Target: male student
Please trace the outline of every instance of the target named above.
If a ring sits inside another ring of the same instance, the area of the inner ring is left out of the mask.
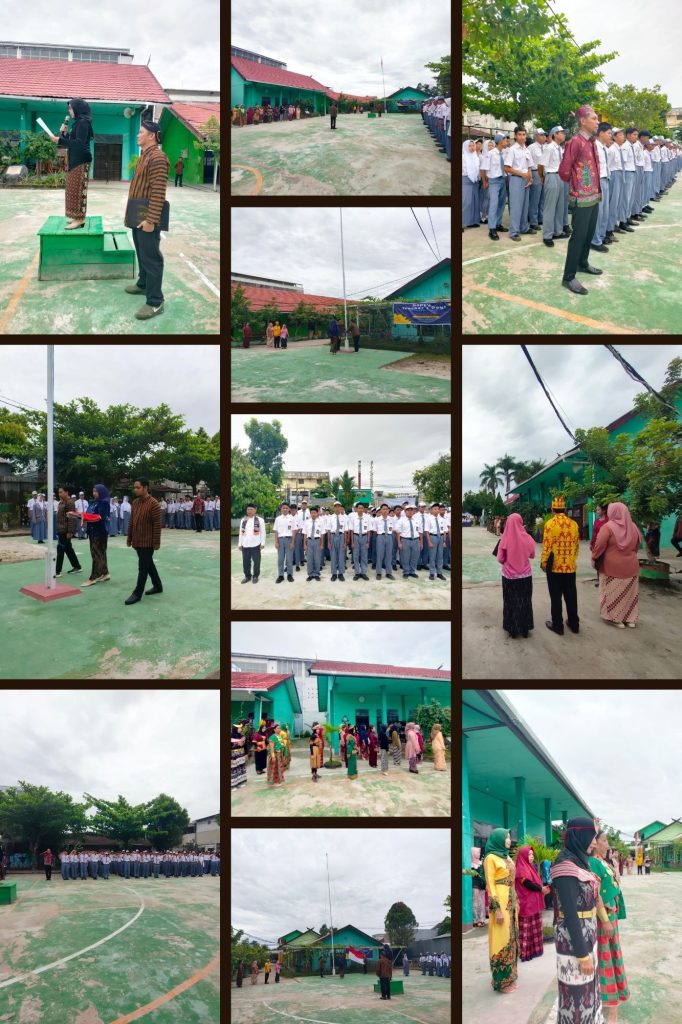
[[[76,512],[75,500],[71,499],[67,488],[60,486],[58,490],[59,496],[59,503],[57,513],[57,551],[55,577],[61,577],[64,558],[66,556],[71,566],[67,574],[77,573],[83,571],[71,542],[73,536],[71,524],[67,518],[67,512]]]
[[[294,516],[291,514],[289,505],[285,501],[280,508],[280,514],[276,517],[273,530],[278,558],[278,575],[275,582],[279,584],[284,580],[284,572],[286,567],[287,580],[293,583],[293,558],[297,528]]]
[[[384,503],[379,507],[379,513],[373,524],[376,541],[376,579],[380,581],[383,571],[387,578],[393,580],[392,570],[393,538],[392,534],[394,522],[389,516],[388,504]]]
[[[319,518],[319,506],[312,506],[309,511],[310,518],[306,519],[301,530],[303,537],[308,571],[307,582],[313,580],[320,581],[321,563],[321,545],[324,531]]]
[[[159,551],[161,539],[160,508],[158,501],[149,493],[149,479],[143,476],[134,479],[133,486],[135,497],[132,506],[128,535],[126,539],[127,546],[135,548],[138,558],[138,579],[134,590],[124,603],[130,605],[137,603],[141,600],[143,593],[150,595],[163,593],[162,582],[153,560],[154,551]],[[152,588],[144,591],[148,576],[152,580]]]
[[[366,506],[365,502],[356,502],[354,510],[348,517],[348,533],[352,546],[353,553],[354,581],[361,579],[369,581],[367,574],[368,561],[370,522],[369,517],[365,514]]]
[[[260,573],[261,553],[265,546],[266,532],[264,519],[257,515],[257,505],[249,504],[246,509],[246,515],[242,518],[239,529],[238,549],[242,551],[244,577],[241,582],[243,584],[251,581],[256,584],[259,578]]]
[[[443,568],[444,533],[440,515],[441,505],[436,502],[431,505],[431,509],[428,519],[428,532],[426,537],[428,544],[428,557],[429,579],[433,580],[437,578],[444,581]]]
[[[298,510],[294,512],[294,505],[290,511],[294,514],[297,532],[295,541],[294,560],[296,571],[300,571],[301,566],[305,563],[304,552],[304,537],[306,525],[311,517],[311,513],[308,507],[308,503],[306,499],[302,499]]]
[[[419,523],[415,521],[414,514],[417,508],[412,504],[408,504],[405,510],[405,514],[400,521],[397,540],[403,573],[403,578],[419,578],[416,571],[419,554],[423,541],[420,531]]]
[[[331,552],[331,582],[339,580],[344,582],[346,541],[348,530],[348,518],[344,512],[343,507],[340,501],[335,501],[333,508],[333,514],[329,516],[328,533]]]
[[[426,502],[423,501],[419,503],[418,510],[414,517],[415,521],[419,524],[420,532],[425,539],[428,532],[428,520],[429,516],[427,509]],[[428,545],[425,541],[419,553],[417,565],[418,570],[426,569],[429,564],[429,556]]]

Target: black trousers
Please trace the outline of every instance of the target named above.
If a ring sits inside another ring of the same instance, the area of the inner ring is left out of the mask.
[[[53,865],[44,865],[46,880],[51,880],[52,866]]]
[[[380,981],[381,997],[383,999],[391,999],[390,990],[390,978],[380,978],[379,981]]]
[[[563,276],[563,281],[569,281],[574,279],[579,268],[585,268],[588,264],[590,245],[595,232],[600,210],[600,204],[588,207],[576,207],[573,212],[572,219],[572,234],[569,240]]]
[[[562,597],[565,602],[568,624],[571,629],[577,629],[579,625],[577,602],[576,573],[561,573],[547,572],[547,579],[551,605],[551,616],[553,625],[556,630],[563,631],[563,616]]]
[[[157,308],[164,302],[162,283],[164,264],[164,260],[160,250],[160,227],[156,226],[152,232],[146,232],[142,229],[132,228],[133,239],[138,259],[139,271],[137,286],[146,291],[146,300],[148,305]]]
[[[175,177],[175,187],[177,187],[179,182],[181,188],[183,185],[183,175],[181,174],[176,174]]]
[[[200,513],[195,513],[195,528],[196,532],[202,532],[203,528],[203,522],[204,516]]]
[[[150,578],[153,586],[162,590],[162,583],[153,560],[154,549],[150,548],[134,547],[138,557],[138,577],[136,586],[134,592],[140,597],[142,597],[148,577]]]
[[[254,547],[246,547],[242,548],[242,554],[244,575],[249,579],[254,578],[258,578],[260,574],[261,550],[259,545]]]
[[[679,553],[682,554],[682,545],[679,541],[674,538],[671,538],[671,545],[676,548]]]
[[[336,116],[334,115],[330,115],[331,119],[331,128],[334,129],[336,128]]]
[[[56,573],[59,574],[62,570],[65,555],[73,568],[81,568],[80,564],[71,542],[66,533],[58,533],[57,540]]]
[[[355,353],[359,351],[359,342],[360,340],[359,336],[353,336],[353,341]]]

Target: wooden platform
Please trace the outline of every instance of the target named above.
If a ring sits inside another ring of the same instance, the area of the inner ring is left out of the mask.
[[[66,231],[67,217],[50,216],[38,232],[40,243],[39,280],[82,280],[104,278],[133,278],[135,274],[135,251],[125,230],[109,232],[103,230],[101,216],[87,216],[84,227]]]

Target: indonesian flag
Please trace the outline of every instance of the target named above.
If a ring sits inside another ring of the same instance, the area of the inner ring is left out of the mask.
[[[354,948],[349,946],[348,949],[348,958],[353,962],[360,964],[364,964],[364,957],[362,953]]]

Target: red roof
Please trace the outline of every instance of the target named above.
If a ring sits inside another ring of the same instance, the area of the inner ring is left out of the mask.
[[[231,673],[231,689],[245,689],[268,690],[290,678],[292,674],[255,673],[249,672]]]
[[[447,681],[451,679],[450,671],[408,667],[403,667],[375,664],[335,662],[331,661],[316,661],[311,668],[311,672],[320,674],[333,673],[341,675],[348,674],[356,674],[401,677],[416,677]]]
[[[148,67],[141,65],[0,58],[0,96],[20,96],[57,98],[65,100],[74,97],[81,97],[87,100],[100,100],[118,102],[129,101],[171,104],[170,100]]]
[[[232,56],[231,64],[246,81],[250,81],[327,93],[327,87],[318,82],[311,77],[288,71],[268,65]]]
[[[352,100],[361,103],[370,102],[379,98],[375,96],[361,96],[345,92],[341,93],[327,90],[327,95],[337,101],[342,94],[345,100]]]
[[[211,116],[215,117],[220,124],[220,103],[192,103],[174,102],[170,112],[179,118],[189,128],[197,135],[201,135],[200,126],[206,123]]]
[[[273,303],[281,313],[291,313],[301,301],[313,306],[320,311],[333,308],[344,300],[342,298],[316,295],[283,289],[239,284],[232,285],[233,291],[238,287],[243,288],[245,297],[253,311],[261,310],[267,304]]]

